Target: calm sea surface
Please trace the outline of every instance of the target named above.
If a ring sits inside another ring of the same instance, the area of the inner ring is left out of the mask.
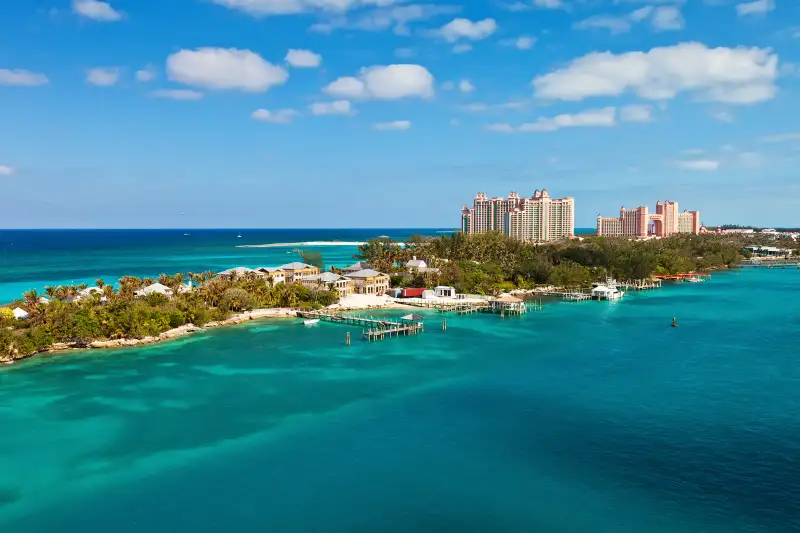
[[[525,317],[449,316],[447,333],[441,331],[441,314],[427,314],[428,331],[422,336],[344,346],[346,326],[323,324],[309,329],[290,319],[225,328],[150,348],[38,357],[0,370],[0,532],[82,532],[450,532],[679,533],[798,532],[800,520],[800,270],[746,270],[715,275],[709,283],[671,285],[657,292],[626,295],[622,302],[555,303]],[[145,256],[116,264],[156,272],[189,263],[178,251],[149,266]],[[245,262],[233,251],[226,265]],[[673,315],[681,326],[669,328]]]

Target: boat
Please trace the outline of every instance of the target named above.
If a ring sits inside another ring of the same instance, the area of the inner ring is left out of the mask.
[[[191,234],[189,233],[184,233],[184,236],[188,236]]]
[[[311,326],[316,324],[321,320],[319,319],[305,319],[304,321],[303,319],[303,324],[307,326]]]
[[[691,276],[693,277],[685,278],[684,280],[685,282],[694,283],[701,283],[705,281],[705,280],[700,277],[696,276]]]
[[[237,236],[237,238],[242,238],[242,236],[240,232]]]

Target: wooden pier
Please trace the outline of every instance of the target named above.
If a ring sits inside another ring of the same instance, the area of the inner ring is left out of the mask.
[[[308,319],[318,319],[325,322],[362,327],[362,339],[371,341],[394,337],[421,334],[424,330],[423,318],[412,314],[410,319],[402,318],[398,321],[386,319],[377,319],[373,317],[366,318],[357,316],[336,314],[325,311],[297,311],[297,317]]]

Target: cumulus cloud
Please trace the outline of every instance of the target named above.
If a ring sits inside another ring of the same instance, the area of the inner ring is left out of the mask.
[[[652,114],[653,108],[649,105],[627,105],[629,106],[624,106],[619,109],[620,120],[624,122],[650,122],[652,119]]]
[[[775,4],[774,0],[754,0],[756,1],[738,3],[735,7],[738,16],[761,15],[765,14],[775,9]]]
[[[87,82],[93,85],[100,86],[113,86],[119,81],[120,73],[120,69],[113,67],[108,68],[93,68],[88,70],[86,78]]]
[[[122,19],[122,13],[114,9],[109,3],[97,0],[73,0],[72,5],[73,12],[82,17],[91,19],[96,21],[109,22],[118,21]]]
[[[651,5],[647,5],[621,16],[609,15],[596,15],[572,24],[575,29],[604,29],[613,34],[625,33],[631,30],[634,24],[649,20],[654,30],[659,31],[667,31],[680,30],[686,25],[680,7],[675,5],[655,7]]]
[[[150,93],[153,97],[157,98],[190,101],[194,101],[202,99],[204,95],[202,92],[192,90],[174,89],[169,90],[157,90]]]
[[[136,80],[142,83],[146,83],[154,80],[156,75],[155,68],[149,65],[142,69],[138,70],[135,74]]]
[[[459,90],[464,93],[469,93],[475,91],[475,87],[470,81],[465,79],[466,80],[462,80],[459,84]]]
[[[47,76],[41,73],[37,73],[22,69],[0,69],[0,85],[25,86],[40,86],[49,84],[49,80]]]
[[[456,18],[439,29],[437,33],[448,42],[455,42],[462,39],[476,41],[485,39],[494,33],[497,29],[497,25],[495,19],[489,18],[474,22],[465,18]]]
[[[170,79],[187,85],[198,86],[213,90],[238,90],[246,92],[265,92],[274,86],[284,84],[289,76],[286,70],[269,62],[250,50],[215,48],[206,47],[193,50],[182,50],[167,57],[167,72]]]
[[[13,175],[16,171],[15,169],[9,166],[4,165],[0,165],[0,176],[8,176]]]
[[[514,42],[515,47],[520,50],[527,50],[532,48],[535,42],[535,38],[528,36],[519,36]]]
[[[317,102],[310,105],[308,110],[315,115],[347,115],[352,114],[353,110],[352,109],[351,102],[347,100],[336,100],[331,102]]]
[[[406,120],[397,120],[399,121],[394,121],[374,124],[374,129],[384,131],[393,130],[408,130],[411,126],[411,122]]]
[[[777,91],[774,82],[777,77],[778,57],[768,48],[729,48],[725,47],[709,48],[703,44],[691,42],[671,46],[654,48],[646,52],[629,52],[618,54],[607,52],[592,53],[574,60],[568,66],[532,79],[536,95],[542,98],[577,101],[598,96],[618,96],[630,91],[648,100],[669,100],[683,92],[692,92],[702,99],[734,104],[752,104],[772,99]]]
[[[309,50],[297,49],[290,49],[285,56],[285,61],[294,68],[316,68],[322,63],[322,56]]]
[[[600,109],[588,110],[574,114],[562,114],[549,118],[541,117],[534,122],[524,123],[516,127],[506,124],[493,124],[487,127],[490,131],[510,133],[515,132],[552,132],[563,128],[580,127],[610,127],[616,125],[616,108],[612,107],[607,107]]]
[[[392,100],[410,97],[428,98],[434,95],[434,78],[426,68],[415,64],[394,64],[385,66],[375,66],[362,69],[357,77],[342,77],[329,84],[324,90],[328,94],[343,98],[354,98],[388,100]]]
[[[682,160],[676,161],[677,166],[685,170],[700,171],[717,171],[721,163],[717,160],[713,159],[690,159],[688,160]]]
[[[292,109],[283,109],[275,111],[271,111],[266,109],[258,109],[250,115],[252,119],[259,121],[276,124],[289,124],[294,117],[297,116],[298,112]]]

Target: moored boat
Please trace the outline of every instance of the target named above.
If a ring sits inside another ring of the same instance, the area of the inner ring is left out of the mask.
[[[304,325],[309,326],[317,324],[320,320],[321,319],[307,319],[303,320],[303,322]]]

